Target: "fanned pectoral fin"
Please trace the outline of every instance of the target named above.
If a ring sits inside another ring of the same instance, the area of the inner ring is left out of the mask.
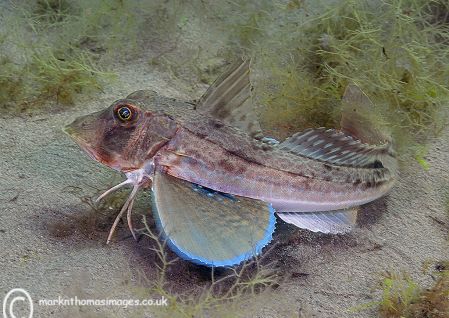
[[[352,209],[318,212],[281,212],[277,213],[280,218],[287,223],[292,224],[300,228],[307,229],[314,232],[319,232],[333,234],[346,233],[352,230],[356,224],[357,214],[357,209]]]
[[[157,171],[154,178],[153,187],[153,199],[155,218],[168,243],[175,252],[183,258],[202,265],[211,266],[229,266],[237,264],[258,254],[267,243],[271,241],[275,223],[274,210],[266,203],[252,199],[234,196],[213,191]]]

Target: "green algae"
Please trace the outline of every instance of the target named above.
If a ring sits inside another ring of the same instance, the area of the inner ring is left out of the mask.
[[[387,272],[381,283],[382,297],[381,301],[379,303],[379,313],[381,317],[401,317],[405,316],[408,309],[419,297],[419,286],[405,273],[400,274]]]
[[[151,313],[159,317],[247,317],[262,303],[272,297],[271,292],[278,284],[280,278],[272,264],[267,262],[260,258],[245,262],[238,266],[221,271],[216,269],[206,270],[210,275],[206,275],[206,282],[198,282],[193,286],[186,288],[174,289],[170,277],[174,276],[182,261],[175,257],[168,251],[165,240],[155,233],[143,218],[145,229],[144,233],[153,243],[152,251],[156,254],[156,276],[149,280],[144,274],[140,276],[142,284],[148,287],[135,290],[142,297],[165,297],[168,301],[168,306],[154,309]],[[135,312],[135,317],[142,313]]]
[[[356,83],[376,103],[373,112],[382,113],[392,128],[397,145],[404,152],[410,148],[417,163],[427,169],[425,138],[440,131],[446,122],[447,116],[449,65],[447,5],[444,1],[392,0],[370,4],[366,1],[344,1],[332,4],[314,3],[304,1],[223,3],[219,6],[207,1],[194,1],[188,4],[178,1],[155,1],[142,7],[138,2],[128,1],[95,2],[81,1],[76,5],[51,0],[39,2],[31,11],[16,12],[19,20],[6,22],[13,32],[1,32],[0,107],[14,110],[40,106],[50,100],[63,104],[72,104],[80,94],[90,94],[101,89],[103,82],[112,76],[103,70],[118,60],[142,57],[145,48],[141,44],[149,39],[156,39],[157,44],[166,37],[173,42],[184,38],[194,23],[209,27],[208,32],[221,35],[216,41],[217,50],[207,50],[210,39],[193,48],[165,47],[150,59],[152,65],[169,70],[174,77],[209,84],[223,69],[231,56],[244,54],[252,58],[254,94],[262,109],[261,117],[266,128],[283,137],[308,127],[339,127],[340,103],[344,90],[349,83]],[[171,261],[162,260],[161,275],[151,291],[166,295],[177,305],[167,312],[172,316],[183,316],[183,311],[196,316],[208,311],[227,311],[230,302],[243,292],[252,295],[251,287],[271,281],[261,277],[238,283],[241,288],[230,300],[208,289],[194,297],[179,295],[170,290],[165,276]],[[406,304],[410,308],[420,297],[431,299],[409,276],[392,275],[384,278],[382,308],[391,308]],[[442,291],[446,280],[439,280],[434,289]],[[21,36],[24,25],[32,35]],[[210,9],[209,15],[201,15]]]
[[[284,125],[290,128],[289,133],[311,126],[339,127],[340,100],[347,85],[354,82],[376,103],[373,111],[383,114],[392,128],[400,149],[409,148],[421,135],[436,134],[443,128],[447,118],[447,106],[449,95],[448,85],[449,68],[446,62],[449,58],[449,35],[447,23],[434,20],[435,11],[424,1],[404,1],[375,2],[361,1],[343,1],[339,4],[326,7],[325,12],[309,17],[300,17],[301,11],[293,21],[303,21],[297,27],[294,22],[284,22],[283,27],[273,32],[268,45],[264,43],[261,49],[264,53],[260,65],[268,70],[259,86],[262,103],[266,105],[265,124],[272,127]],[[285,39],[282,43],[276,39]]]
[[[432,275],[434,282],[430,287],[426,288],[421,287],[406,274],[386,273],[381,285],[382,294],[382,298],[378,306],[380,317],[391,318],[397,317],[424,318],[444,318],[449,317],[449,270],[447,261],[440,261],[435,264]]]
[[[28,100],[34,96],[42,96],[53,90],[53,98],[64,103],[73,103],[75,96],[86,88],[100,88],[104,70],[117,61],[135,58],[145,55],[144,43],[150,43],[150,48],[157,53],[150,58],[150,66],[163,68],[174,77],[186,80],[193,86],[200,82],[210,84],[232,55],[246,55],[254,59],[253,68],[258,75],[253,78],[254,94],[261,107],[261,118],[268,132],[276,129],[282,137],[307,127],[325,126],[338,128],[341,96],[349,82],[357,85],[376,103],[373,112],[380,112],[387,118],[400,148],[406,149],[422,136],[438,133],[446,123],[447,113],[449,65],[447,4],[443,1],[405,0],[381,1],[274,1],[224,2],[219,5],[210,1],[156,1],[144,4],[137,1],[81,1],[74,3],[61,0],[39,0],[27,9],[20,7],[10,11],[16,18],[14,23],[6,22],[0,40],[1,45],[12,41],[16,51],[2,50],[2,58],[0,102]],[[64,56],[63,70],[73,69],[77,75],[59,76],[52,85],[32,85],[44,73],[44,82],[48,82],[42,67],[30,67],[33,62],[46,62],[50,74],[55,66],[53,56],[60,57],[61,51]],[[208,28],[208,34],[195,40],[198,45],[178,47],[177,43],[193,42],[192,31]],[[18,50],[22,51],[20,62],[14,55]],[[25,27],[30,34],[23,36]]]
[[[361,311],[372,308],[376,308],[380,318],[445,318],[449,317],[449,263],[446,259],[439,261],[428,261],[423,264],[423,274],[431,276],[432,282],[426,286],[421,285],[406,272],[388,271],[383,273],[378,285],[375,289],[379,294],[380,299],[354,308],[350,311]]]
[[[444,1],[404,0],[382,1],[364,1],[344,0],[340,1],[264,1],[239,3],[225,2],[218,6],[210,1],[194,1],[177,16],[171,15],[172,21],[187,21],[171,36],[180,40],[189,32],[186,28],[198,24],[208,26],[208,34],[217,35],[214,39],[198,39],[198,45],[220,46],[218,50],[199,49],[185,52],[175,47],[151,60],[151,65],[170,65],[166,68],[173,77],[190,80],[193,87],[197,81],[210,84],[213,78],[202,65],[212,52],[223,59],[242,54],[252,58],[254,97],[258,104],[261,120],[266,132],[281,139],[305,128],[322,126],[339,129],[342,96],[348,84],[357,84],[374,102],[373,113],[377,113],[392,133],[396,148],[403,159],[417,160],[423,168],[427,167],[421,151],[430,136],[438,136],[448,120],[449,82],[449,27],[447,15],[448,4]],[[207,15],[202,16],[206,6],[209,10]],[[217,75],[223,68],[215,67]],[[178,59],[183,53],[186,58]]]
[[[38,99],[44,99],[55,98],[57,103],[68,104],[73,104],[75,95],[85,92],[86,93],[93,90],[100,90],[102,86],[99,81],[99,76],[105,76],[106,74],[97,69],[90,59],[88,55],[82,54],[68,58],[57,58],[51,51],[44,54],[37,54],[33,55],[30,65],[32,72],[40,86],[38,87],[39,93]]]
[[[100,91],[104,83],[110,82],[114,77],[113,73],[106,71],[108,66],[100,61],[104,44],[98,36],[101,30],[100,18],[108,10],[97,8],[94,14],[88,14],[86,7],[80,7],[61,0],[57,1],[43,0],[32,4],[9,8],[1,13],[0,56],[1,67],[0,74],[0,107],[11,112],[37,109],[42,106],[54,104],[59,105],[69,105],[74,103],[76,97],[81,94],[89,94],[96,91]],[[122,28],[125,33],[129,31],[122,23],[116,23],[110,32],[114,32],[118,28]],[[116,43],[114,37],[108,37],[106,43]],[[112,4],[108,11],[114,12]]]
[[[33,13],[34,17],[40,20],[51,24],[62,21],[65,17],[69,15],[73,8],[69,1],[63,0],[37,0],[33,9]]]

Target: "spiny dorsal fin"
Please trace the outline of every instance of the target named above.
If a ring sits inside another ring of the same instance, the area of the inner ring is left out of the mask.
[[[207,114],[221,121],[238,128],[248,133],[249,135],[254,136],[261,132],[260,125],[252,102],[250,77],[250,59],[240,59],[235,63],[212,84],[206,92],[200,99],[196,107],[197,110]]]
[[[374,146],[365,144],[341,132],[331,129],[320,128],[316,129],[308,129],[292,136],[279,145],[279,149],[320,161],[336,165],[366,168],[380,168],[384,167],[383,162],[383,157],[395,155],[389,152],[389,147],[384,146]]]
[[[352,209],[330,211],[318,212],[278,212],[277,214],[281,219],[287,223],[292,224],[300,228],[307,229],[314,232],[319,232],[333,234],[346,233],[350,231],[355,227],[357,216],[357,208],[350,208]]]

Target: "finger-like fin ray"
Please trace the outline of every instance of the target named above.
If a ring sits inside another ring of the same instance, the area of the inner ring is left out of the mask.
[[[133,202],[134,200],[140,187],[137,183],[136,185],[134,185],[133,189],[127,200],[120,211],[115,220],[110,230],[107,240],[107,244],[110,242],[120,219],[122,215],[123,215],[125,211],[128,211],[128,224],[130,225],[130,221],[129,223]],[[134,238],[135,238],[134,232],[132,228],[130,226],[131,233],[132,233]]]

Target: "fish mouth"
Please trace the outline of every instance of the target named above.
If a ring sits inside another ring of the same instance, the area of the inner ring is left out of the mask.
[[[90,158],[105,165],[109,167],[114,168],[111,163],[112,160],[106,158],[105,156],[101,155],[101,151],[99,151],[93,148],[91,144],[90,144],[83,138],[77,134],[77,130],[72,127],[72,123],[62,128],[62,131],[65,133],[80,146],[81,149],[87,153]]]
[[[61,129],[88,155],[91,159],[117,171],[124,172],[131,172],[141,168],[138,166],[132,165],[127,165],[126,162],[123,162],[113,154],[110,154],[100,147],[96,147],[94,146],[77,133],[77,130],[72,128],[70,124],[65,127]]]
[[[82,129],[79,129],[76,119],[74,122],[67,125],[62,128],[62,131],[66,134],[92,159],[112,169],[123,172],[130,172],[137,169],[141,168],[138,163],[130,163],[125,160],[122,160],[119,154],[112,152],[108,151],[102,147],[100,141],[90,138],[90,137],[86,139]]]
[[[71,136],[74,134],[74,130],[72,126],[70,125],[72,124],[70,124],[66,125],[66,126],[62,128],[62,131],[68,135]]]

